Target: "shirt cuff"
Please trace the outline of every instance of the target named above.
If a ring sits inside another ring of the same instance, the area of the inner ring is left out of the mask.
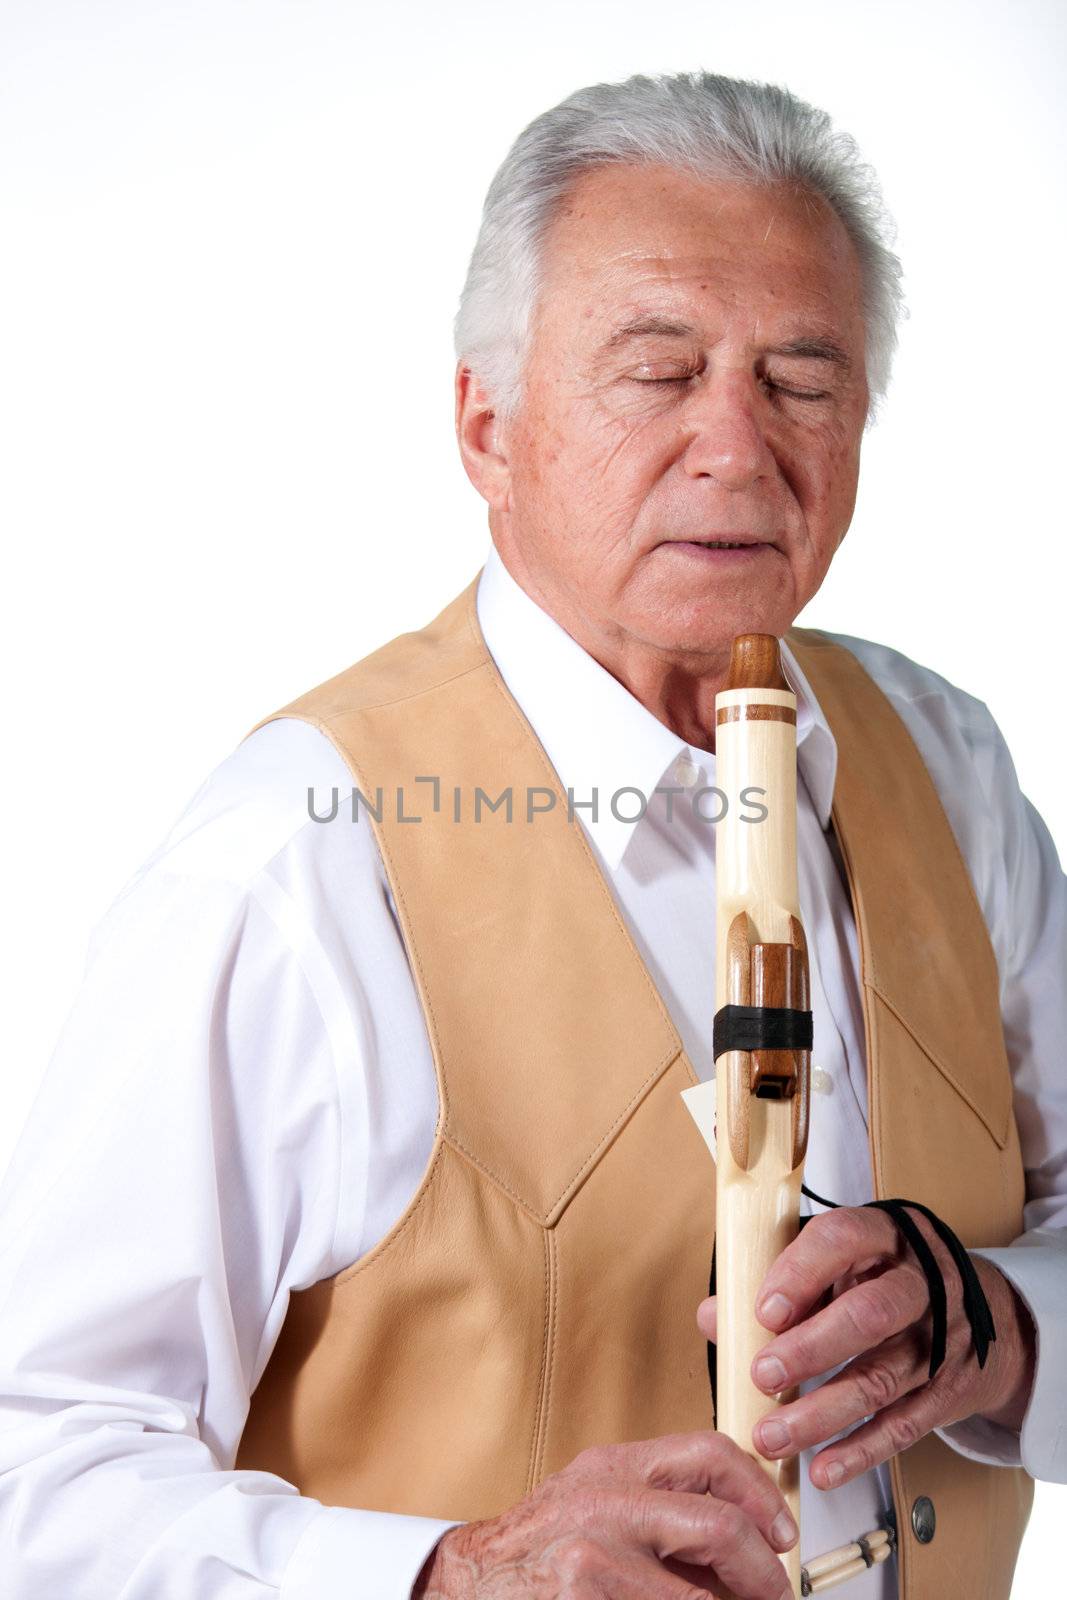
[[[1029,1310],[1036,1332],[1035,1374],[1030,1399],[1019,1434],[977,1416],[934,1431],[963,1456],[992,1465],[1021,1466],[1035,1479],[1067,1483],[1067,1242],[1067,1230],[1032,1230],[1008,1246],[974,1249],[968,1253],[989,1260],[1009,1280]]]
[[[444,1533],[459,1523],[452,1521],[342,1507],[323,1507],[299,1539],[285,1572],[280,1591],[281,1600],[409,1600],[411,1590],[430,1552]]]

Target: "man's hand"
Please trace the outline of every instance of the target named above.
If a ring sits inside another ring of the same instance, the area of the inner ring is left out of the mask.
[[[848,1366],[815,1390],[767,1414],[754,1429],[753,1446],[768,1460],[793,1455],[853,1428],[850,1436],[819,1452],[811,1462],[810,1479],[818,1489],[847,1482],[913,1444],[930,1431],[978,1414],[1009,1428],[1020,1428],[1033,1384],[1035,1336],[1029,1313],[1006,1278],[982,1257],[971,1257],[993,1314],[997,1334],[984,1368],[979,1368],[963,1306],[959,1276],[949,1254],[923,1217],[913,1214],[943,1273],[948,1301],[947,1357],[929,1382],[930,1323],[928,1286],[915,1256],[890,1218],[878,1209],[841,1207],[813,1218],[777,1259],[757,1295],[756,1312],[761,1324],[776,1334],[753,1364],[753,1381],[770,1396],[849,1362]],[[714,1342],[716,1330],[715,1298],[708,1298],[697,1309],[698,1327]]]
[[[411,1592],[414,1600],[603,1600],[604,1596],[640,1596],[642,1600],[683,1600],[698,1593],[758,1600],[791,1600],[792,1593],[777,1555],[796,1543],[797,1531],[783,1498],[762,1468],[724,1436],[705,1431],[587,1449],[525,1499],[498,1516],[452,1528],[440,1540]]]

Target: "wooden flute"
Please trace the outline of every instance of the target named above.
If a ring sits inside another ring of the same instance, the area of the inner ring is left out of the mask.
[[[753,1451],[753,1427],[774,1403],[754,1386],[752,1361],[773,1336],[756,1320],[755,1302],[763,1277],[797,1231],[803,1166],[808,1131],[811,1023],[806,945],[798,905],[796,834],[796,700],[783,676],[778,640],[754,633],[735,639],[727,684],[716,700],[716,785],[727,797],[727,810],[716,826],[717,963],[715,1020],[717,1384],[717,1428],[745,1449],[778,1484],[799,1527],[799,1459],[769,1462]],[[800,1543],[781,1558],[798,1599],[801,1594]],[[696,1098],[710,1085],[684,1092],[691,1111],[707,1136]],[[778,1404],[795,1398],[785,1391]]]

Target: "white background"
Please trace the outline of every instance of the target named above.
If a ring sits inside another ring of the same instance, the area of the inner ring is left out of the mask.
[[[801,620],[889,642],[986,700],[1007,734],[1024,785],[1067,854],[1063,745],[1063,431],[1067,385],[1067,319],[1062,312],[1067,9],[1052,0],[739,1],[493,0],[363,6],[338,0],[0,1],[0,404],[5,843],[1,1167],[77,986],[89,931],[207,774],[260,717],[408,626],[422,625],[475,574],[487,544],[485,509],[462,473],[453,439],[451,323],[489,179],[522,125],[583,83],[694,67],[781,82],[832,112],[878,170],[897,223],[911,309],[884,418],[868,436],[857,516],[829,579]],[[1016,1600],[1045,1600],[1061,1585],[1064,1490],[1041,1485],[1014,1592]]]

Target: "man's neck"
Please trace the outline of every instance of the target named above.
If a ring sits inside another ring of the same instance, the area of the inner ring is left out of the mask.
[[[518,586],[595,660],[663,724],[692,747],[714,752],[715,745],[715,696],[722,688],[728,674],[730,646],[727,642],[720,653],[666,651],[614,624],[599,622],[568,602],[563,594],[549,596],[514,551],[509,550],[506,556],[498,550],[499,559]]]

